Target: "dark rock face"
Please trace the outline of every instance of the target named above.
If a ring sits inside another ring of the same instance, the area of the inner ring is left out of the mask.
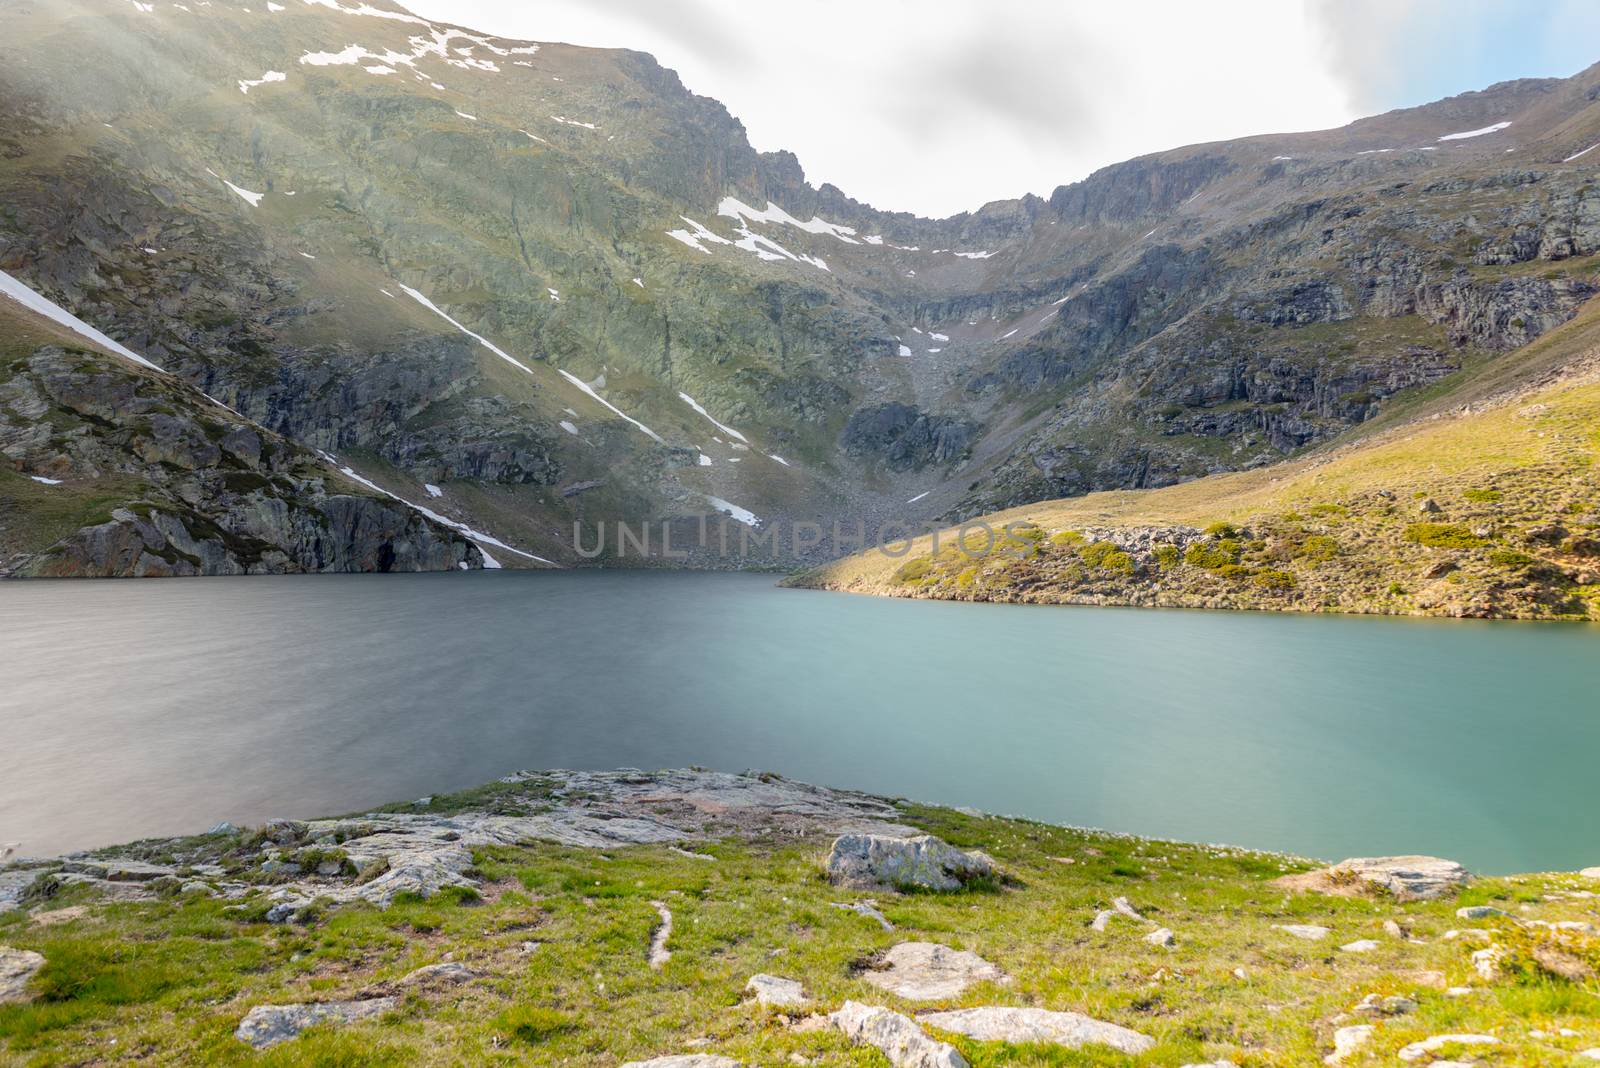
[[[303,450],[243,420],[172,379],[135,369],[112,357],[44,345],[10,368],[11,376],[0,384],[0,456],[27,471],[51,470],[59,483],[48,490],[66,506],[81,499],[78,484],[85,479],[125,487],[126,503],[107,507],[98,484],[84,510],[102,517],[70,530],[41,552],[8,561],[4,573],[49,576],[124,577],[320,572],[440,570],[483,566],[478,548],[397,501],[333,488],[331,471]]]
[[[962,459],[967,455],[981,428],[977,424],[949,417],[922,413],[915,407],[898,402],[886,403],[861,409],[852,414],[841,437],[841,446],[849,455],[857,457],[881,456],[894,470],[908,470],[934,464],[948,464]]]

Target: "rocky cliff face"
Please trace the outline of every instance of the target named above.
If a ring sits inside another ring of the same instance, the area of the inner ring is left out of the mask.
[[[231,412],[182,384],[55,334],[48,323],[0,305],[6,363],[0,387],[0,575],[100,577],[435,570],[482,567],[485,557],[471,542],[397,501],[372,495],[303,449]]]
[[[1275,461],[1336,437],[1420,388],[1541,337],[1595,292],[1600,207],[1587,146],[1600,141],[1599,75],[1511,84],[1319,133],[1269,136],[1162,153],[1110,167],[1077,184],[938,221],[877,210],[830,186],[812,188],[793,155],[752,151],[737,120],[645,55],[495,39],[375,4],[289,4],[281,11],[143,9],[99,0],[88,8],[12,7],[0,61],[0,265],[269,429],[314,448],[379,456],[411,494],[433,484],[459,520],[486,519],[551,558],[572,561],[571,522],[684,517],[715,495],[767,519],[898,510],[916,493],[920,515],[954,515],[1066,493],[1167,482]],[[1440,140],[1503,122],[1492,134]]]

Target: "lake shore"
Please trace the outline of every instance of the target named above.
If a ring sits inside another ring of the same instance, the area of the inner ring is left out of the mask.
[[[23,863],[0,871],[0,1048],[34,1064],[90,1050],[157,1061],[247,1063],[269,1048],[274,1063],[372,1062],[648,1064],[654,1057],[696,1056],[663,1064],[1232,1064],[1387,1063],[1467,1052],[1498,1066],[1566,1063],[1599,1046],[1600,870],[1481,878],[1431,858],[1364,858],[1324,868],[1300,857],[1067,828],[806,785],[776,776],[694,770],[518,773],[476,789],[331,820],[284,820]]]

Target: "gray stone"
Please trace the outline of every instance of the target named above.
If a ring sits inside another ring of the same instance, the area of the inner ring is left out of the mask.
[[[1330,928],[1315,925],[1303,924],[1289,924],[1287,925],[1274,925],[1274,928],[1301,939],[1309,941],[1319,941],[1327,937],[1331,932]]]
[[[28,984],[45,964],[45,958],[39,953],[0,945],[0,1004],[28,1002],[31,998],[26,989]]]
[[[263,1049],[294,1038],[308,1028],[322,1023],[346,1024],[379,1016],[398,1008],[401,1000],[395,996],[363,1000],[305,1004],[263,1005],[252,1008],[235,1030],[235,1037],[257,1049]]]
[[[847,834],[835,839],[827,861],[828,878],[836,885],[863,888],[912,888],[945,891],[957,890],[974,879],[994,874],[993,862],[983,853],[962,851],[933,836],[895,837],[876,834]]]
[[[986,981],[1008,982],[1007,976],[996,966],[973,953],[927,942],[909,942],[896,945],[885,954],[881,967],[864,973],[862,978],[870,984],[909,1000],[930,1000],[955,997],[975,983]]]
[[[1362,1015],[1375,1016],[1390,1016],[1407,1014],[1416,1010],[1417,1002],[1409,998],[1397,995],[1381,996],[1375,993],[1369,993],[1355,1006],[1354,1011]]]
[[[1458,918],[1472,920],[1485,919],[1495,917],[1500,917],[1508,915],[1504,911],[1492,906],[1480,905],[1457,909],[1455,914]]]
[[[803,1007],[809,1004],[809,999],[805,996],[803,986],[799,981],[766,974],[758,974],[751,977],[744,990],[754,995],[756,1001],[763,1006],[780,1008]]]
[[[885,931],[894,931],[894,926],[876,906],[874,902],[868,901],[866,902],[842,903],[831,903],[832,908],[853,912],[876,921]]]
[[[1387,890],[1400,900],[1427,900],[1445,897],[1458,891],[1470,883],[1472,875],[1457,862],[1431,856],[1409,855],[1403,856],[1347,859],[1334,866],[1332,870],[1353,873],[1362,879]]]
[[[636,1061],[626,1062],[621,1068],[743,1068],[743,1063],[724,1056],[700,1054],[684,1054],[659,1057],[644,1061]]]
[[[453,985],[469,981],[477,977],[477,973],[461,963],[447,961],[424,966],[409,973],[400,980],[400,986]]]
[[[1077,1013],[1032,1008],[995,1006],[927,1014],[918,1018],[922,1023],[943,1030],[956,1032],[977,1040],[1016,1043],[1046,1043],[1074,1049],[1090,1044],[1106,1046],[1128,1054],[1144,1053],[1155,1045],[1154,1039],[1133,1030]]]
[[[172,867],[123,858],[111,858],[102,860],[74,859],[66,861],[62,866],[64,871],[81,874],[111,882],[147,882],[162,878],[175,876],[176,870]]]
[[[1172,947],[1175,943],[1175,934],[1163,926],[1143,936],[1143,941],[1153,946],[1160,947]]]
[[[1353,953],[1367,953],[1378,949],[1380,945],[1377,941],[1369,939],[1363,939],[1350,942],[1339,947],[1342,952]]]
[[[873,1046],[883,1053],[894,1068],[969,1068],[969,1063],[954,1047],[931,1038],[910,1018],[885,1008],[865,1005],[848,1000],[840,1009],[828,1017],[829,1021],[854,1044]]]
[[[1375,1032],[1375,1027],[1371,1024],[1342,1027],[1334,1032],[1334,1051],[1323,1059],[1327,1065],[1338,1065],[1361,1049],[1371,1038]]]

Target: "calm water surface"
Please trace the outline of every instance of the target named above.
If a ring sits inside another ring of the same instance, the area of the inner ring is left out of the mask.
[[[816,782],[1145,834],[1289,850],[1323,857],[1420,851],[1453,857],[1487,873],[1600,865],[1600,627],[947,604],[780,590],[769,577],[707,573],[509,573],[106,582],[37,582],[0,584],[0,839],[37,854],[279,816],[318,816],[479,783],[518,768],[705,765],[725,769],[764,768]]]

